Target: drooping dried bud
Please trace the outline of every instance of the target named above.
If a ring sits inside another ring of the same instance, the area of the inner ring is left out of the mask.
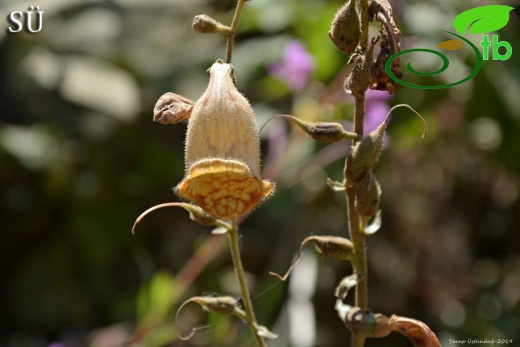
[[[153,206],[141,214],[136,220],[132,228],[132,233],[134,233],[136,225],[148,214],[153,211],[161,208],[168,207],[179,207],[183,208],[190,213],[190,219],[202,225],[209,226],[218,226],[229,230],[231,227],[224,222],[219,220],[205,212],[201,207],[192,204],[177,202],[171,202]]]
[[[307,122],[290,115],[277,115],[273,117],[281,117],[289,120],[295,123],[303,130],[315,140],[327,142],[332,143],[341,141],[346,140],[358,140],[362,137],[356,133],[346,131],[340,123],[330,122]]]
[[[310,243],[314,244],[317,251],[329,257],[341,260],[353,261],[354,255],[354,247],[351,241],[345,238],[332,236],[309,236],[302,242],[296,259],[283,277],[276,273],[270,272],[269,274],[283,281],[285,281],[292,270],[299,260],[305,246]]]
[[[244,320],[247,316],[245,312],[239,307],[237,299],[230,296],[195,296],[183,302],[177,311],[175,319],[178,327],[178,318],[181,311],[187,304],[192,303],[196,303],[200,305],[205,311],[212,312],[224,315],[235,315]],[[183,340],[187,340],[191,338],[195,333],[197,329],[193,329],[188,336],[182,336],[179,332],[179,338]]]
[[[163,124],[175,124],[183,120],[186,120],[190,118],[194,105],[193,101],[181,95],[169,92],[161,96],[158,100],[154,108],[154,112],[153,121]]]
[[[345,89],[349,91],[354,97],[360,97],[364,95],[370,84],[371,78],[371,67],[373,63],[373,57],[374,43],[367,50],[366,54],[362,53],[355,53],[350,57],[349,62],[354,64],[353,70],[346,80],[345,83]]]
[[[237,299],[233,297],[229,296],[218,296],[214,297],[208,296],[201,296],[197,297],[194,297],[189,300],[191,302],[197,303],[203,307],[207,311],[216,313],[226,315],[234,314],[238,308],[237,303]]]
[[[371,218],[373,216],[378,212],[381,196],[381,187],[372,171],[373,170],[369,170],[358,183],[355,187],[355,193],[356,201],[355,205],[359,215],[367,219]]]
[[[359,44],[362,32],[361,26],[360,11],[355,0],[348,0],[337,12],[333,20],[331,28],[328,33],[329,37],[338,49],[344,53],[353,53]]]
[[[192,25],[195,31],[201,33],[208,33],[221,32],[226,33],[230,31],[230,28],[221,24],[214,19],[204,14],[198,15],[194,17]]]
[[[270,182],[262,179],[260,173],[260,151],[259,136],[253,111],[248,101],[235,87],[233,67],[218,59],[209,70],[210,80],[208,87],[199,100],[195,103],[187,130],[185,155],[186,173],[184,180],[175,187],[175,192],[181,197],[195,202],[205,211],[218,219],[230,220],[248,212],[272,193],[274,187]]]

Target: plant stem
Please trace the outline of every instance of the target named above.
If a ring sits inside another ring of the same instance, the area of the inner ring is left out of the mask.
[[[368,14],[369,0],[357,0],[359,5],[360,16],[361,22],[361,31],[362,29],[360,40],[360,45],[363,52],[365,52],[367,48],[368,44],[369,30],[368,31],[369,25],[368,27],[369,21]]]
[[[365,95],[363,94],[362,96],[358,97],[355,98],[355,106],[354,127],[354,132],[361,136],[363,136],[364,132],[364,119],[365,99]]]
[[[234,15],[230,29],[229,34],[228,32],[226,51],[226,63],[231,63],[232,53],[234,45],[234,42],[236,31],[238,24],[244,5],[247,0],[238,0]]]
[[[237,278],[240,288],[245,311],[247,316],[247,322],[252,332],[258,347],[266,347],[264,339],[257,334],[257,323],[245,277],[244,271],[241,259],[239,243],[238,228],[237,221],[234,220],[231,228],[228,233],[229,237],[231,254]]]
[[[365,310],[368,306],[368,292],[367,269],[367,262],[365,240],[365,236],[362,232],[362,227],[360,219],[355,207],[355,194],[353,188],[346,188],[347,203],[347,215],[349,222],[350,235],[352,240],[357,261],[353,263],[356,273],[360,278],[356,286],[354,307],[355,306]],[[351,341],[351,347],[363,347],[365,339],[364,337],[353,333]]]
[[[364,226],[356,209],[355,204],[356,199],[355,194],[354,187],[350,187],[346,189],[347,205],[347,216],[349,221],[349,225],[351,240],[353,242],[355,254],[357,261],[354,265],[356,273],[360,278],[356,288],[354,305],[362,309],[368,309],[367,256],[366,251],[365,236],[362,229]],[[366,52],[368,44],[368,0],[358,0],[361,20],[361,27],[362,33],[360,41],[361,51]],[[365,102],[365,94],[355,97],[355,105],[354,130],[358,135],[363,136],[364,130]],[[363,336],[353,333],[351,340],[351,347],[364,347],[365,339]]]

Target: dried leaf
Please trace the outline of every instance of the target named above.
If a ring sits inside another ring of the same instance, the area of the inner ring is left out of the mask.
[[[412,341],[415,347],[441,347],[441,344],[436,336],[426,324],[420,321],[414,319],[392,315],[390,319],[389,323],[393,330],[405,336]]]
[[[348,328],[355,334],[368,338],[382,338],[387,336],[394,331],[399,333],[408,338],[413,343],[414,347],[441,347],[440,343],[437,337],[425,323],[414,319],[393,315],[389,318],[384,315],[344,304],[338,299],[335,307],[340,317]]]
[[[393,95],[397,92],[398,84],[394,80],[390,79],[385,70],[385,65],[387,61],[391,56],[400,51],[400,39],[401,33],[396,24],[393,18],[392,8],[387,0],[372,0],[369,6],[369,15],[371,19],[379,21],[381,25],[379,36],[381,43],[380,51],[372,70],[372,77],[370,85],[370,89],[375,90],[386,90],[389,94]],[[400,71],[398,58],[392,60],[391,67],[392,72],[397,78],[401,79],[403,75]]]

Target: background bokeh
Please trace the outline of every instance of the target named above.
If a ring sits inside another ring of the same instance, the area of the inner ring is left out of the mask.
[[[224,37],[194,33],[190,25],[194,15],[205,13],[228,25],[232,17],[235,1],[195,0],[45,0],[39,1],[1,0],[0,15],[0,347],[153,346],[252,346],[248,328],[234,319],[205,314],[196,307],[189,307],[180,314],[181,331],[204,325],[189,342],[178,341],[174,321],[176,309],[188,297],[206,292],[238,295],[224,236],[210,236],[210,229],[194,224],[183,210],[170,209],[154,212],[141,222],[132,236],[131,227],[138,214],[154,204],[177,200],[170,191],[184,175],[183,144],[186,125],[165,126],[152,122],[152,109],[159,96],[170,90],[196,100],[207,86],[206,68],[224,55]],[[368,239],[370,307],[375,311],[418,318],[435,330],[444,346],[457,346],[449,340],[512,338],[512,346],[520,345],[520,23],[518,13],[511,12],[510,23],[496,34],[513,46],[513,56],[507,61],[485,61],[477,77],[461,86],[440,90],[401,89],[395,98],[374,98],[379,118],[390,104],[409,103],[428,120],[429,134],[421,141],[421,123],[406,109],[397,110],[388,131],[386,148],[376,172],[383,189],[383,227]],[[258,319],[281,336],[269,346],[348,346],[349,333],[334,311],[334,286],[351,271],[350,266],[315,255],[310,247],[287,286],[268,275],[269,271],[285,272],[304,237],[314,234],[347,235],[344,196],[327,188],[326,177],[341,181],[346,145],[316,143],[282,120],[273,120],[261,131],[264,175],[277,183],[277,193],[244,221],[241,227],[244,264],[248,272]],[[326,35],[339,1],[293,0],[253,0],[246,3],[233,59],[238,87],[251,101],[260,126],[274,114],[292,114],[305,120],[340,120],[349,127],[353,100],[342,93],[342,82],[348,71],[347,58],[336,50]],[[432,47],[449,38],[444,32],[458,13],[473,7],[492,4],[488,1],[443,2],[394,0],[394,15],[403,33],[402,48]],[[26,11],[33,4],[45,12],[42,32],[7,34],[9,12]],[[467,48],[450,53],[451,72],[426,81],[406,74],[405,78],[426,84],[442,84],[472,69],[475,60]],[[299,72],[305,82],[284,81],[273,66],[291,62],[286,50],[295,43],[312,57]],[[409,346],[404,338],[393,334],[385,340],[369,340],[366,346]],[[439,62],[426,56],[416,56],[412,61],[427,69]]]

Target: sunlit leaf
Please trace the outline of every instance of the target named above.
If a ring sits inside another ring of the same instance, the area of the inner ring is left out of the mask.
[[[470,30],[470,34],[484,34],[498,30],[504,27],[509,22],[509,12],[514,9],[514,7],[502,5],[489,5],[487,6],[481,6],[463,12],[456,17],[453,22],[454,28],[460,33],[464,35],[469,27]]]

